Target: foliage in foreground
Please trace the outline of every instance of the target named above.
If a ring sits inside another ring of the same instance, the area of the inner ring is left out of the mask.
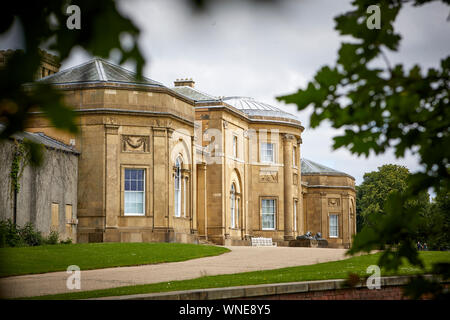
[[[285,102],[297,104],[299,111],[312,105],[313,111],[310,118],[311,127],[317,127],[324,121],[329,121],[333,128],[344,128],[344,134],[334,138],[334,149],[344,147],[358,155],[381,154],[394,148],[396,157],[403,157],[407,151],[418,155],[423,171],[412,174],[409,178],[406,190],[389,194],[384,204],[384,213],[373,226],[365,228],[355,236],[353,246],[348,253],[368,252],[379,249],[383,250],[379,260],[380,265],[390,270],[398,270],[404,257],[413,265],[423,267],[423,262],[419,257],[415,245],[417,228],[420,221],[420,205],[406,205],[431,188],[438,194],[448,194],[450,185],[450,107],[450,56],[444,57],[437,68],[422,69],[418,64],[406,71],[401,63],[392,67],[385,52],[398,50],[401,36],[395,32],[394,23],[404,5],[421,6],[433,0],[414,0],[406,2],[399,0],[384,0],[377,2],[381,15],[380,29],[368,29],[366,22],[368,18],[367,8],[375,3],[369,0],[354,0],[352,3],[354,10],[335,17],[336,28],[341,35],[353,37],[352,42],[342,42],[335,66],[323,66],[304,89],[300,89],[295,93],[277,98]],[[416,296],[429,293],[436,285],[424,286],[422,279],[410,285]],[[445,279],[449,273],[450,264],[445,264],[436,269]],[[446,4],[450,4],[450,0],[442,0]],[[386,64],[383,69],[378,62]],[[436,297],[441,290],[435,290]],[[446,23],[444,16],[442,22]]]
[[[124,16],[118,11],[114,0],[98,0],[94,1],[86,0],[48,0],[44,1],[30,1],[25,4],[20,1],[10,2],[8,6],[0,11],[0,35],[6,34],[15,23],[20,23],[20,33],[19,38],[23,39],[25,50],[16,50],[8,60],[6,66],[0,70],[0,121],[5,125],[5,129],[0,133],[0,140],[8,138],[16,132],[23,131],[33,111],[39,111],[56,128],[77,133],[76,114],[63,100],[64,94],[45,83],[35,83],[31,86],[27,85],[33,81],[41,62],[42,54],[39,48],[46,48],[58,55],[59,61],[64,61],[75,48],[81,48],[91,55],[108,58],[113,49],[120,57],[120,64],[129,61],[134,62],[136,66],[137,78],[141,76],[145,61],[139,49],[137,42],[139,30],[130,19]],[[79,5],[81,12],[81,29],[68,29],[65,24],[69,16],[66,9],[70,5]],[[35,152],[39,146],[31,142],[26,146],[33,150],[31,159],[32,163],[39,164],[40,154]],[[128,41],[122,41],[125,37]]]

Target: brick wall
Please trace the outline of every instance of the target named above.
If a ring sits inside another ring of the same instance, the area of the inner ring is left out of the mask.
[[[347,288],[345,279],[325,280],[256,285],[254,285],[220,288],[200,289],[168,292],[131,295],[127,296],[105,297],[99,299],[106,300],[114,299],[125,300],[214,300],[220,299],[259,300],[406,300],[407,298],[403,296],[403,288],[411,279],[407,276],[394,276],[392,277],[382,277],[380,282],[381,288],[369,290],[365,284],[361,283],[352,288]],[[448,282],[443,282],[444,286],[449,287]],[[429,275],[425,275],[426,278],[433,278]]]
[[[366,288],[357,288],[349,289],[331,290],[307,292],[263,296],[247,298],[247,299],[266,300],[402,300],[406,299],[403,295],[403,291],[401,286],[393,286],[391,287],[384,287],[380,289],[375,289],[371,290]]]

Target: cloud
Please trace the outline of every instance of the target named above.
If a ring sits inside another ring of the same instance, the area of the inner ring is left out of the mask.
[[[120,8],[130,16],[142,30],[140,45],[150,62],[145,71],[146,75],[170,86],[176,78],[194,77],[198,89],[218,96],[237,95],[250,96],[261,101],[272,104],[298,116],[306,128],[303,135],[302,156],[348,173],[355,177],[358,184],[362,182],[363,174],[387,163],[406,165],[412,171],[420,170],[417,156],[411,154],[397,160],[391,151],[379,156],[357,157],[344,149],[332,150],[333,138],[341,132],[325,124],[313,130],[309,126],[310,108],[299,113],[293,105],[287,106],[277,101],[276,96],[291,93],[306,85],[320,67],[326,64],[334,64],[342,38],[334,29],[334,16],[351,9],[350,1],[340,0],[281,1],[276,5],[257,6],[248,1],[217,1],[204,15],[194,15],[184,1],[163,0],[147,1],[121,1]],[[416,8],[407,5],[399,16],[396,25],[403,38],[399,53],[387,53],[392,63],[405,63],[406,67],[418,63],[425,67],[436,66],[439,60],[449,52],[447,11],[441,4],[431,4]]]
[[[251,1],[216,1],[205,14],[194,14],[185,1],[169,0],[128,0],[119,2],[119,9],[134,20],[141,30],[140,45],[148,62],[144,75],[171,86],[176,78],[194,78],[198,89],[217,96],[236,95],[250,96],[261,101],[272,104],[297,115],[306,127],[303,137],[302,154],[310,159],[349,173],[360,183],[364,172],[372,171],[384,163],[397,163],[405,165],[412,171],[420,170],[416,155],[409,154],[403,159],[396,159],[391,152],[377,156],[372,155],[368,159],[356,157],[344,149],[335,151],[331,149],[332,137],[340,132],[325,124],[313,130],[308,126],[310,110],[298,112],[293,105],[287,106],[277,101],[276,96],[291,93],[306,85],[320,67],[326,64],[333,65],[342,39],[334,29],[335,24],[333,18],[351,8],[350,0],[322,0],[280,1],[275,4],[257,5]],[[440,59],[448,54],[450,47],[448,36],[448,7],[439,3],[433,3],[416,8],[408,5],[400,12],[396,26],[403,37],[399,53],[386,53],[393,64],[402,63],[409,67],[416,63],[424,67],[437,66]],[[68,60],[64,62],[63,67],[73,66],[86,60],[88,56],[81,50],[75,50]]]

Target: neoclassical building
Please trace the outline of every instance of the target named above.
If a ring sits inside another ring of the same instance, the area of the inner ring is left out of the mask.
[[[158,241],[197,242],[201,240],[228,245],[247,245],[252,236],[270,237],[280,245],[287,245],[288,241],[308,231],[314,233],[321,232],[331,246],[348,247],[356,230],[354,177],[300,157],[303,127],[298,118],[278,108],[247,97],[215,97],[197,90],[193,80],[176,80],[172,88],[147,78],[137,81],[133,73],[102,59],[95,58],[83,64],[45,77],[40,80],[50,83],[65,93],[66,101],[78,114],[79,134],[73,135],[55,130],[41,114],[36,114],[30,123],[28,131],[45,135],[73,147],[78,153],[78,193],[76,211],[71,214],[78,219],[77,242],[125,242]]]

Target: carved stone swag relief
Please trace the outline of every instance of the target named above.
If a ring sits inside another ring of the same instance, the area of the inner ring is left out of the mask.
[[[276,171],[263,171],[261,170],[259,174],[259,180],[260,182],[269,183],[277,183],[278,181],[278,172]]]
[[[340,199],[338,198],[329,198],[328,201],[328,206],[333,208],[337,208],[340,207]]]
[[[149,138],[150,137],[146,136],[123,135],[122,136],[122,152],[149,152]]]

